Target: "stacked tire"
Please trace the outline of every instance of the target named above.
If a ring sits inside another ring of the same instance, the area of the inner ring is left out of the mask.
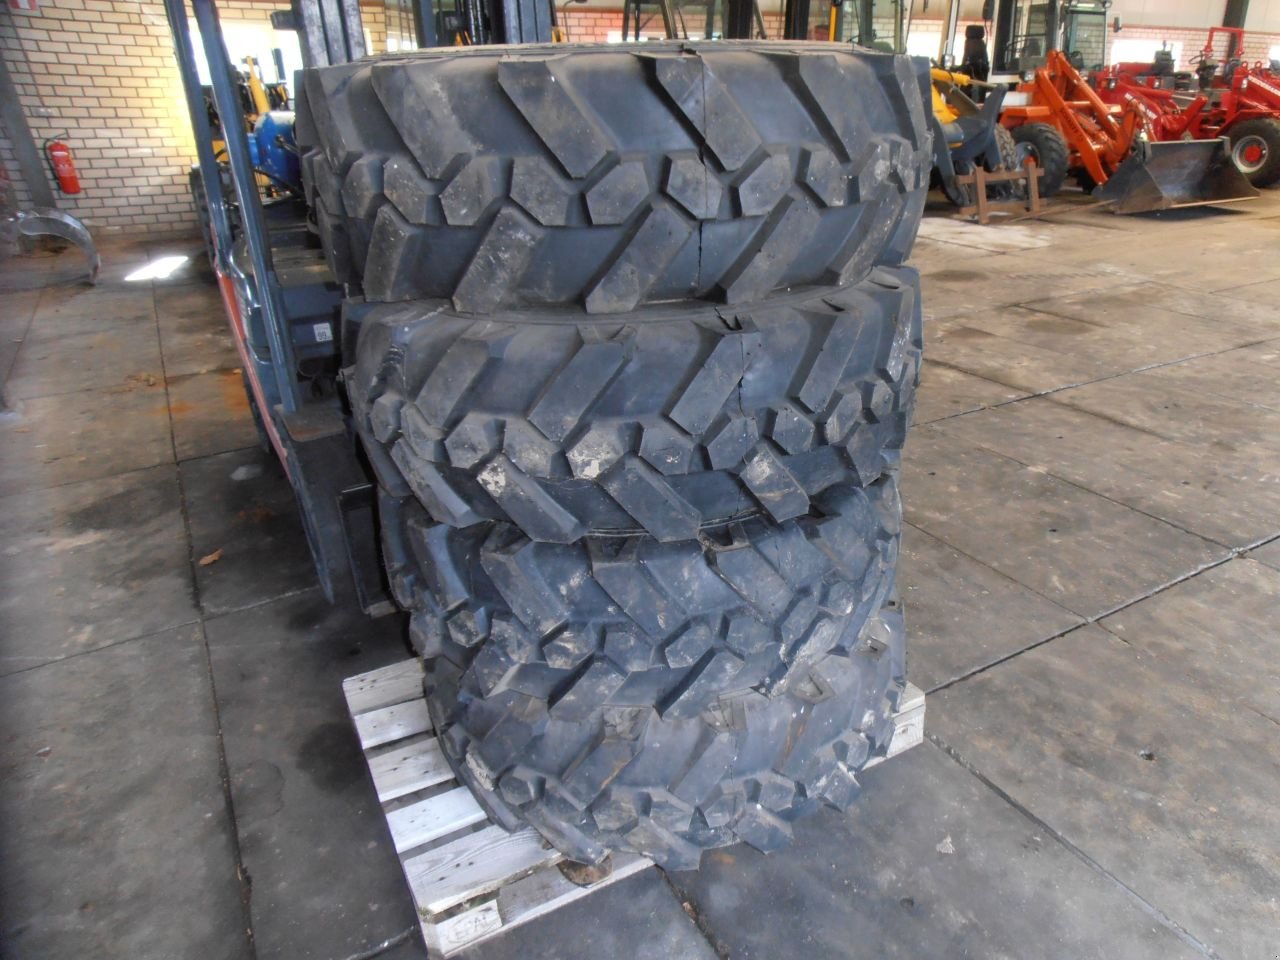
[[[572,859],[598,865],[613,850],[639,851],[672,868],[696,867],[703,849],[743,840],[765,851],[786,841],[794,818],[824,803],[844,808],[857,790],[856,771],[886,746],[905,675],[905,641],[893,583],[900,524],[896,474],[920,364],[918,276],[905,266],[928,188],[927,73],[907,59],[824,43],[714,42],[501,48],[400,55],[308,72],[298,133],[308,194],[330,264],[352,293],[344,319],[347,394],[378,485],[387,574],[427,667],[427,700],[447,758],[497,821],[511,828],[529,823]]]

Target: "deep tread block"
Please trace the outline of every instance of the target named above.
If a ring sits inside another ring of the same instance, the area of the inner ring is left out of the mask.
[[[766,443],[760,443],[746,459],[746,466],[742,473],[743,481],[752,494],[775,519],[783,520],[802,515],[809,510],[809,498],[801,484]]]
[[[709,427],[736,389],[745,371],[747,348],[744,334],[731,334],[722,338],[701,368],[686,388],[670,412],[670,418],[691,433],[702,433]]]
[[[460,279],[452,298],[455,308],[461,311],[475,313],[487,313],[501,306],[503,287],[517,281],[534,256],[538,235],[535,225],[517,209],[507,207],[496,216],[478,250]]]
[[[577,518],[563,508],[539,485],[519,469],[505,455],[499,455],[489,462],[477,476],[480,484],[511,518],[534,539],[557,543],[572,543],[585,533],[585,527]]]
[[[721,281],[726,303],[740,303],[761,299],[777,286],[803,248],[794,238],[811,235],[817,226],[818,214],[805,197],[788,196],[781,200],[766,219],[761,229],[764,239],[758,246],[748,250],[735,262]]]
[[[618,313],[633,309],[646,299],[662,274],[693,234],[693,226],[666,203],[656,202],[622,244],[607,270],[591,287],[583,302],[590,313]]]
[[[626,222],[639,204],[650,195],[651,190],[643,164],[638,161],[624,161],[613,168],[586,192],[586,203],[592,223],[597,225],[618,224]]]
[[[554,60],[535,56],[528,59],[504,58],[497,65],[498,83],[536,134],[555,156],[570,175],[576,178],[585,177],[607,155],[609,144],[606,136],[579,102],[565,75],[553,69]]]
[[[681,497],[660,474],[638,457],[627,455],[621,464],[601,478],[601,486],[657,540],[664,542],[689,539],[696,536],[702,518],[694,507]]]
[[[695,153],[676,154],[670,158],[664,185],[665,192],[692,216],[700,220],[714,219],[718,215],[724,188]]]
[[[562,441],[569,435],[592,404],[617,373],[627,358],[628,350],[627,344],[616,341],[584,342],[549,384],[529,413],[527,418],[550,440]]]

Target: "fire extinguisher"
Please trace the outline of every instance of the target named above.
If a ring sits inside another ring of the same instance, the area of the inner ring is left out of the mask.
[[[81,192],[81,187],[69,146],[62,139],[52,138],[44,141],[45,151],[60,191],[65,194],[77,194]],[[59,137],[66,137],[67,133],[63,132]]]

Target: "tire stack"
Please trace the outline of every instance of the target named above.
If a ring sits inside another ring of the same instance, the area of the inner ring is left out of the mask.
[[[924,110],[928,75],[907,59],[828,43],[721,42],[422,51],[308,72],[299,132],[308,195],[331,266],[354,294],[344,320],[347,393],[378,484],[387,574],[428,668],[427,698],[446,756],[498,823],[533,826],[572,859],[598,865],[612,849],[638,851],[671,868],[695,868],[704,849],[743,840],[764,851],[786,842],[794,818],[823,803],[844,808],[857,790],[856,771],[886,745],[905,675],[904,627],[893,587],[900,521],[896,473],[917,380],[921,345],[918,276],[903,265],[920,219],[932,163]]]

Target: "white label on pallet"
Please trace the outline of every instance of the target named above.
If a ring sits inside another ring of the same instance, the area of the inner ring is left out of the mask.
[[[423,922],[422,928],[428,949],[448,957],[477,940],[501,929],[502,919],[496,902],[491,901],[435,924]]]
[[[330,342],[334,339],[330,323],[318,323],[313,325],[313,329],[316,342]]]

